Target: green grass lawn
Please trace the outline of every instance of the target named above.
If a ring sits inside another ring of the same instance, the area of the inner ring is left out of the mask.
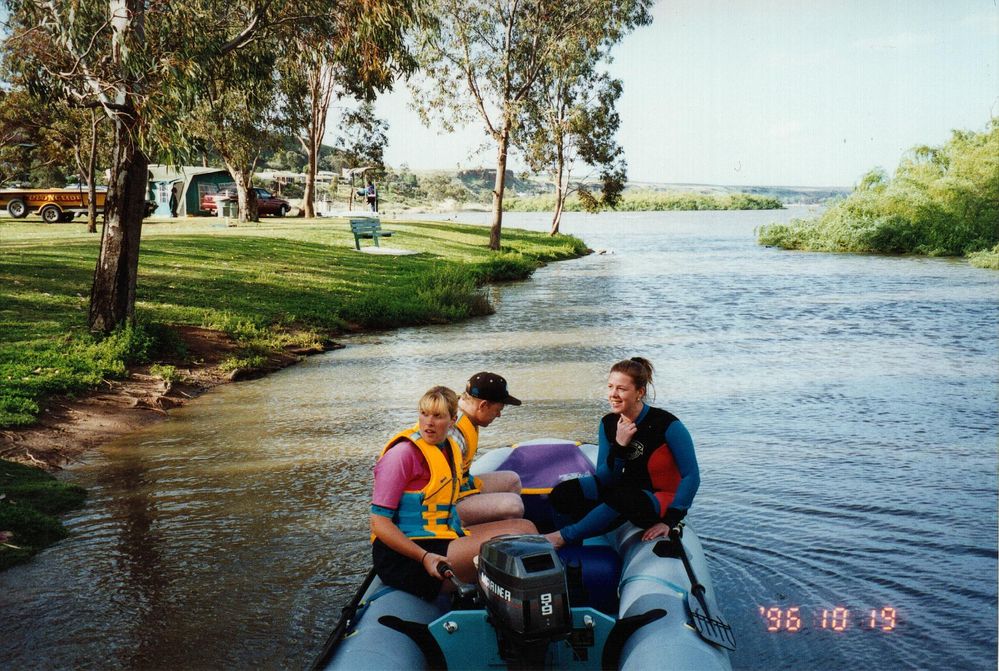
[[[385,221],[382,227],[395,233],[380,244],[421,253],[408,256],[371,255],[355,252],[353,237],[345,220],[270,219],[230,229],[212,217],[162,221],[150,220],[143,225],[136,307],[138,326],[100,339],[86,330],[89,296],[100,236],[86,233],[83,223],[49,225],[26,220],[0,219],[0,428],[31,424],[47,396],[87,391],[106,379],[124,376],[130,363],[155,362],[164,352],[178,353],[171,325],[196,325],[225,331],[244,344],[242,364],[288,344],[308,344],[347,328],[384,328],[457,320],[492,311],[479,288],[484,282],[526,278],[544,262],[577,257],[587,252],[578,238],[505,229],[501,252],[488,251],[488,227],[417,221]]]

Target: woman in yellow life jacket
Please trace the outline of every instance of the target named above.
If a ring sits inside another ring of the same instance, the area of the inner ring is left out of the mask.
[[[445,584],[437,569],[440,562],[447,562],[462,581],[470,582],[475,579],[474,557],[485,540],[501,534],[537,533],[536,527],[527,520],[505,520],[462,528],[456,508],[461,480],[462,455],[457,443],[447,435],[458,415],[458,397],[450,388],[437,386],[425,393],[419,403],[419,417],[416,425],[395,435],[384,447],[374,470],[374,483],[370,519],[371,523],[373,564],[377,574],[385,584],[414,594],[428,600],[434,600]]]

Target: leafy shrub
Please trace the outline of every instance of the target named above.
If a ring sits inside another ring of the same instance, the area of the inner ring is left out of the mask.
[[[522,280],[531,276],[537,267],[537,262],[518,253],[502,253],[476,265],[475,272],[480,283],[502,281]]]
[[[164,382],[171,383],[179,380],[180,376],[177,372],[176,367],[171,365],[156,364],[150,367],[150,375],[161,378]]]
[[[992,119],[989,130],[982,133],[954,131],[950,140],[940,148],[917,147],[901,162],[894,178],[889,180],[883,171],[870,171],[850,196],[834,204],[818,218],[763,226],[758,232],[758,243],[791,249],[888,253],[911,253],[933,256],[959,256],[994,248],[999,242],[999,119]]]
[[[0,426],[7,426],[12,427],[29,425],[34,422],[40,409],[35,401],[20,394],[15,390],[5,390],[0,393]]]
[[[261,321],[228,312],[216,313],[204,324],[205,328],[223,332],[238,341],[249,341],[266,336],[266,329]]]
[[[476,277],[464,267],[452,264],[438,264],[420,278],[415,298],[436,320],[453,321],[476,315],[487,314],[491,311],[488,302],[478,289]]]
[[[995,270],[999,270],[999,243],[990,250],[984,250],[968,254],[968,258],[971,264],[978,267]]]
[[[263,367],[267,362],[267,357],[258,354],[254,355],[240,356],[229,357],[219,364],[219,369],[223,372],[229,372],[239,369],[253,369]]]

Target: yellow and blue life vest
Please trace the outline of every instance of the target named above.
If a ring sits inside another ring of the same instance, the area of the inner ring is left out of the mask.
[[[465,413],[459,412],[458,418],[449,433],[449,437],[458,444],[461,454],[461,479],[459,495],[459,499],[469,495],[478,493],[481,487],[474,477],[469,474],[469,469],[477,450],[478,442],[478,428],[468,417]]]
[[[423,489],[403,492],[398,508],[391,519],[407,537],[415,539],[435,538],[442,539],[453,539],[467,534],[461,526],[455,506],[458,496],[460,472],[456,473],[454,465],[461,468],[461,453],[458,445],[450,436],[445,447],[439,447],[424,440],[417,425],[401,432],[388,441],[379,458],[395,445],[406,439],[417,446],[429,467],[430,477]],[[450,460],[445,456],[444,449],[451,450]]]

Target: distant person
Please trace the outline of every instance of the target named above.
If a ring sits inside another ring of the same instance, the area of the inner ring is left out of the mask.
[[[370,520],[372,536],[372,558],[375,571],[385,584],[433,602],[446,584],[437,569],[440,562],[447,562],[463,582],[474,582],[477,575],[473,559],[484,541],[501,534],[537,534],[537,528],[528,520],[510,520],[464,527],[458,518],[456,508],[461,472],[461,454],[455,441],[449,437],[449,431],[458,417],[458,397],[450,388],[438,386],[427,391],[418,402],[418,423],[392,437],[383,449],[375,468]]]
[[[699,487],[700,477],[692,439],[686,427],[670,412],[645,404],[648,386],[652,381],[653,365],[645,358],[635,357],[613,364],[609,375],[607,390],[611,411],[600,420],[596,474],[561,482],[550,492],[549,501],[554,509],[575,521],[545,536],[556,548],[604,533],[628,521],[643,529],[642,540],[650,540],[666,536],[685,516]]]
[[[369,180],[368,179],[365,191],[366,199],[371,211],[377,213],[378,209],[378,200],[377,191],[373,181]]]
[[[176,218],[178,215],[178,204],[179,204],[177,188],[175,184],[171,190],[171,194],[169,200],[169,205],[171,217]]]
[[[512,471],[496,471],[474,477],[469,474],[469,469],[477,451],[480,428],[487,427],[500,416],[506,405],[520,406],[522,402],[508,394],[507,382],[502,376],[488,372],[480,372],[470,378],[459,401],[459,415],[449,435],[457,441],[462,454],[462,483],[458,506],[458,513],[463,524],[479,524],[498,520],[522,518],[524,514],[524,505],[521,496],[521,481],[519,475]]]

